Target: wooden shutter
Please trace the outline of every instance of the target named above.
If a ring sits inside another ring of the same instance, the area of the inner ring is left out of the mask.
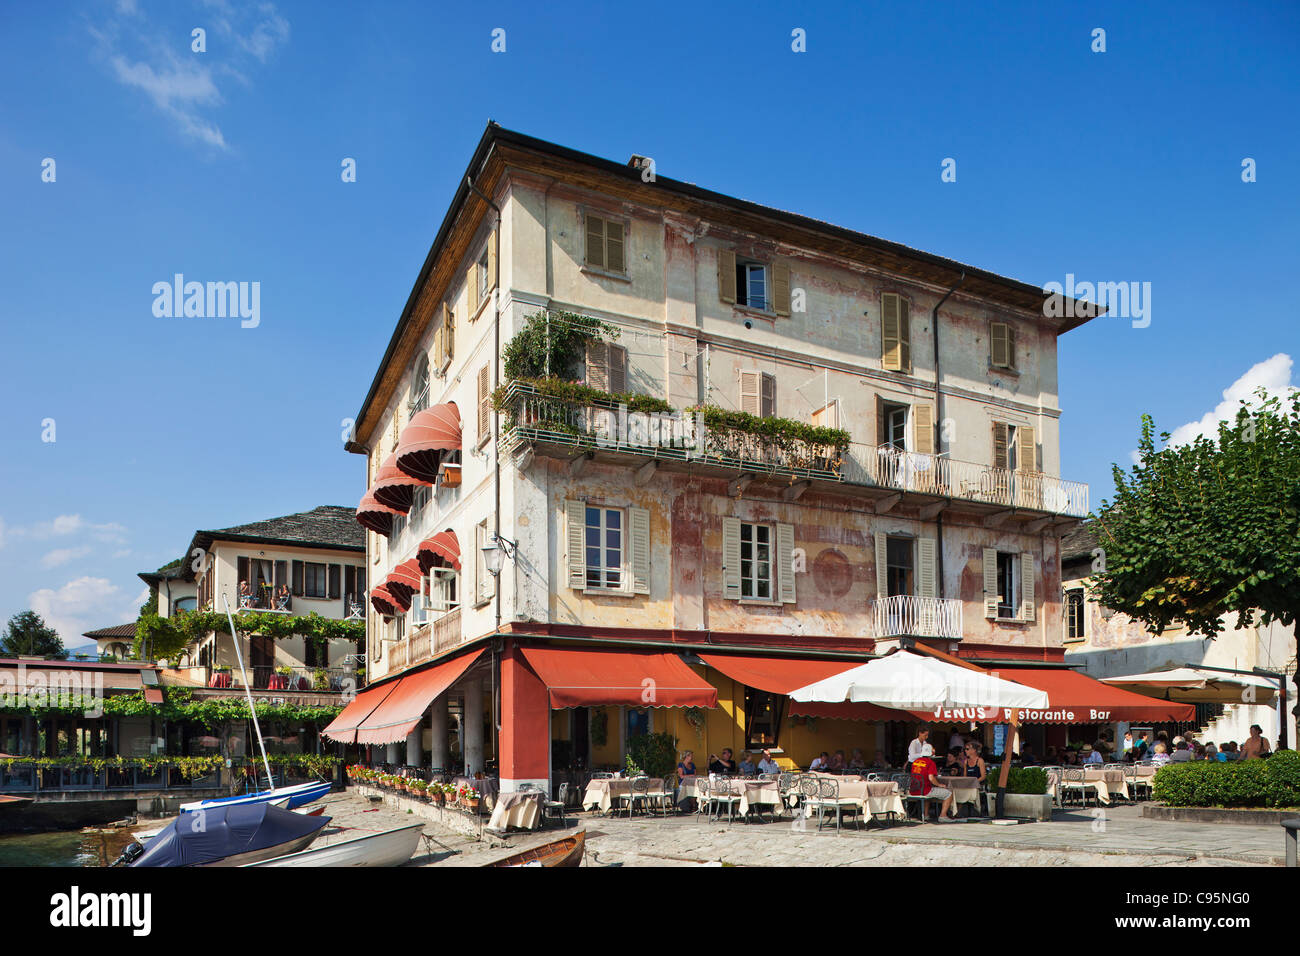
[[[888,585],[887,570],[888,562],[887,535],[883,532],[875,532],[875,555],[877,586],[877,595],[880,600],[888,597]]]
[[[937,543],[934,537],[920,537],[918,541],[918,596],[925,598],[938,598],[937,581]]]
[[[1009,368],[1016,368],[1015,329],[1013,326],[1007,325],[1007,364]]]
[[[1009,367],[1010,363],[1009,354],[1009,327],[1006,323],[994,322],[990,327],[991,364],[996,367]]]
[[[580,500],[569,499],[565,501],[567,547],[568,587],[581,590],[585,587],[586,577],[585,552],[585,503]]]
[[[905,372],[911,370],[910,351],[910,317],[909,313],[910,303],[906,297],[897,295],[898,334],[900,369]]]
[[[605,224],[604,220],[589,213],[586,217],[586,265],[605,270]]]
[[[608,391],[615,394],[621,394],[627,392],[627,361],[628,351],[626,347],[609,345],[606,350]]]
[[[251,583],[249,580],[249,558],[245,556],[239,556],[237,559],[237,585],[244,582],[249,582],[251,592]]]
[[[1020,555],[1021,565],[1021,585],[1020,618],[1024,621],[1031,622],[1035,620],[1035,559],[1032,553],[1025,552]]]
[[[478,275],[479,267],[476,261],[470,268],[467,273],[467,292],[468,314],[472,316],[476,315],[479,306],[478,291]]]
[[[723,599],[737,600],[741,599],[740,558],[740,520],[733,517],[724,517],[722,521],[723,543]]]
[[[445,317],[444,321],[438,325],[434,332],[433,345],[435,364],[440,373],[444,367],[445,363]]]
[[[899,295],[885,292],[881,297],[882,347],[882,368],[889,370],[902,370],[900,339]]]
[[[740,370],[740,410],[744,413],[759,417],[761,413],[761,391],[762,387],[760,373],[756,371]]]
[[[331,563],[328,567],[328,598],[332,600],[337,599],[341,596],[341,565]]]
[[[838,399],[833,401],[812,413],[811,420],[813,426],[829,428],[839,428]]]
[[[625,256],[624,227],[622,222],[610,220],[606,224],[605,267],[608,271],[621,273],[626,272]]]
[[[608,343],[602,340],[597,339],[587,342],[585,355],[586,369],[586,384],[591,387],[603,391],[610,391],[610,375],[609,371],[610,355],[610,347]]]
[[[304,592],[304,563],[299,560],[292,561],[292,594],[295,596],[301,596]]]
[[[986,618],[996,618],[998,613],[998,595],[997,550],[992,548],[983,548],[983,568],[984,608]]]
[[[490,366],[485,364],[479,371],[477,379],[478,403],[478,439],[481,446],[491,436],[491,377]]]
[[[630,546],[632,575],[632,593],[650,594],[650,523],[648,510],[640,507],[629,507]]]
[[[777,524],[776,529],[776,552],[778,592],[781,603],[796,603],[796,590],[793,566],[794,534],[793,526],[789,524]]]
[[[992,427],[993,461],[991,465],[995,468],[1004,469],[1008,468],[1008,448],[1009,444],[1008,431],[1008,424],[1003,422],[993,422]]]
[[[1017,446],[1017,471],[1026,472],[1036,472],[1036,455],[1035,432],[1033,427],[1023,425],[1018,427],[1016,432]]]
[[[933,455],[935,452],[933,412],[933,406],[928,404],[917,404],[912,407],[914,439],[914,451],[919,454]]]
[[[344,566],[344,581],[343,590],[345,603],[356,600],[358,592],[356,584],[356,575],[357,567],[348,565],[350,566]],[[345,607],[345,613],[349,610]]]
[[[775,260],[771,266],[772,282],[772,308],[775,313],[782,316],[789,316],[791,309],[790,269],[788,262],[781,260]]]
[[[367,577],[367,570],[363,567],[356,567],[356,593],[359,599],[367,591],[366,583]]]
[[[719,249],[718,254],[718,275],[719,297],[722,302],[735,304],[737,295],[736,282],[736,263],[734,251]]]
[[[280,586],[289,584],[288,573],[288,562],[283,560],[278,560],[274,562],[274,586],[277,592]]]
[[[774,417],[776,412],[776,380],[774,375],[763,373],[761,381],[762,392],[761,399],[761,417]]]
[[[498,283],[497,278],[498,269],[497,252],[498,239],[497,230],[494,229],[488,239],[487,252],[488,256],[487,265],[487,281],[489,289],[495,289]]]

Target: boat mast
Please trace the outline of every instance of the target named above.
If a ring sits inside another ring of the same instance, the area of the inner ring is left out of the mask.
[[[257,740],[268,782],[268,790],[275,790],[274,784],[258,721],[240,649],[238,632],[236,632],[227,597],[223,592],[222,596],[229,623],[232,639],[240,669],[246,695],[256,734]]]

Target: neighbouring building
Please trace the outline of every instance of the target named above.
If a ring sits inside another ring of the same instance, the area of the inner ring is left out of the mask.
[[[85,632],[81,635],[95,641],[98,655],[102,658],[114,658],[118,660],[125,660],[130,656],[136,633],[136,622],[131,622]]]
[[[1060,477],[1059,338],[1088,319],[1047,317],[1043,289],[915,249],[659,176],[645,182],[642,156],[623,164],[594,157],[489,124],[428,254],[360,410],[348,450],[366,457],[366,490],[355,517],[366,529],[368,688],[328,732],[340,742],[377,745],[388,762],[498,770],[505,791],[570,767],[619,766],[632,736],[666,730],[702,758],[721,749],[773,748],[783,762],[804,765],[821,749],[894,747],[902,729],[789,705],[787,691],[909,640],[995,667],[1049,674],[1064,668],[1060,536],[1088,513],[1088,486]],[[506,377],[503,356],[532,357],[529,376]]]

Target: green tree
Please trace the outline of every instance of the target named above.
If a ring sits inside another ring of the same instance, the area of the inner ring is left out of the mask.
[[[9,621],[5,631],[0,637],[0,656],[12,657],[19,655],[65,656],[66,652],[61,639],[55,630],[47,626],[41,617],[32,610],[27,610],[14,615]]]
[[[1300,629],[1300,389],[1284,400],[1260,392],[1261,401],[1251,408],[1244,401],[1233,422],[1220,422],[1217,438],[1200,437],[1187,444],[1169,447],[1167,432],[1159,436],[1166,447],[1156,448],[1152,418],[1143,415],[1139,463],[1127,474],[1114,465],[1115,501],[1103,501],[1098,517],[1101,551],[1094,563],[1098,602],[1145,623],[1156,634],[1177,623],[1192,633],[1213,637],[1224,629],[1224,615],[1236,611],[1238,628],[1275,622]]]

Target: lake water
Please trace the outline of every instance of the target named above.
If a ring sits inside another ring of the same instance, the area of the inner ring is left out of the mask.
[[[129,830],[76,831],[0,835],[0,866],[7,867],[47,866],[70,867],[90,867],[105,866],[113,862],[131,840]]]

